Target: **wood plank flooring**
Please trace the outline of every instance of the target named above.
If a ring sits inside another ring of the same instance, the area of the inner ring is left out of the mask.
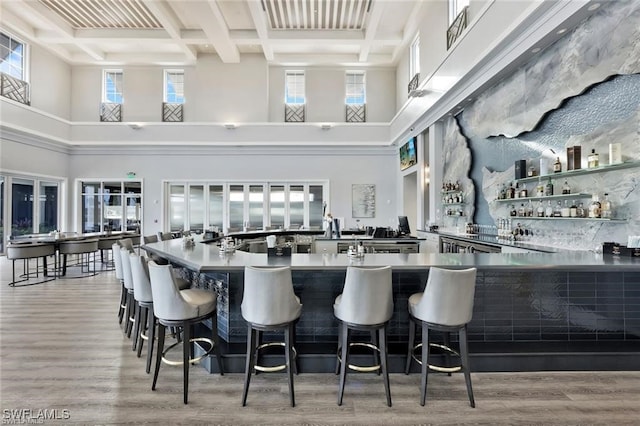
[[[346,424],[378,425],[449,424],[516,424],[566,425],[571,424],[640,425],[640,372],[472,373],[477,409],[469,408],[463,376],[430,375],[427,406],[419,406],[419,375],[391,374],[392,408],[386,407],[381,377],[371,374],[349,375],[342,407],[336,404],[337,376],[330,374],[301,374],[295,377],[296,407],[290,408],[285,374],[263,374],[253,377],[246,407],[241,407],[242,374],[228,374],[222,377],[195,366],[190,373],[189,405],[182,404],[182,373],[180,367],[162,366],[157,391],[151,391],[151,376],[144,372],[144,358],[137,358],[128,339],[124,337],[116,317],[119,289],[113,272],[104,272],[94,277],[82,279],[60,279],[41,285],[11,288],[7,285],[11,278],[11,262],[2,257],[0,261],[1,276],[0,289],[0,413],[3,425],[12,422],[8,410],[30,409],[34,412],[40,409],[68,410],[69,419],[45,420],[43,424],[172,424],[227,424],[231,425]]]

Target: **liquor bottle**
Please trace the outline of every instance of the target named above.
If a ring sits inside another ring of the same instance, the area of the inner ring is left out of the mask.
[[[525,183],[523,183],[520,189],[520,198],[527,198],[528,196],[528,190]]]
[[[512,199],[515,198],[515,189],[512,183],[510,183],[509,187],[507,190],[507,197],[508,199]]]
[[[517,212],[514,204],[512,204],[511,207],[510,212],[510,216],[514,217],[517,216]]]
[[[527,175],[529,177],[534,177],[536,174],[535,168],[534,166],[530,166],[528,170]]]
[[[591,204],[590,204],[588,213],[588,217],[591,218],[600,218],[601,216],[601,204],[599,200],[599,196],[597,195],[593,195]]]
[[[560,173],[562,170],[562,166],[559,158],[558,156],[553,164],[553,172],[556,173]]]
[[[525,209],[524,204],[521,204],[520,208],[519,208],[517,213],[519,217],[523,217],[527,214],[526,213]]]
[[[571,190],[567,180],[565,180],[562,190],[562,194],[570,194],[570,192]]]
[[[538,202],[537,213],[537,217],[544,217],[545,215],[545,210],[541,199]]]
[[[564,204],[561,210],[561,216],[564,217],[570,217],[570,207],[568,203],[568,200],[564,200]]]
[[[592,149],[591,152],[592,153],[588,155],[588,168],[594,168],[599,166],[599,156],[595,151],[595,149]]]
[[[545,187],[541,180],[541,177],[539,177],[538,183],[536,187],[536,196],[540,197],[544,196]]]
[[[553,217],[553,208],[551,204],[551,202],[549,199],[547,206],[545,210],[545,217]]]
[[[526,205],[525,215],[528,217],[533,217],[534,208],[533,205],[532,200],[529,200],[527,206]]]
[[[553,209],[553,217],[562,217],[562,207],[561,202],[559,199]]]
[[[553,196],[554,192],[553,184],[551,179],[549,178],[547,183],[545,187],[545,190],[544,195],[547,196]]]
[[[576,217],[582,218],[586,217],[587,213],[582,202],[580,202],[577,208],[576,215]]]
[[[601,217],[604,218],[611,219],[613,215],[612,212],[612,204],[610,200],[609,201],[609,197],[608,193],[605,193],[604,196],[605,197],[602,203],[601,204]]]
[[[578,217],[577,210],[578,209],[577,207],[576,200],[574,200],[573,199],[572,204],[570,207],[570,217]]]
[[[520,198],[520,187],[518,182],[516,182],[514,190],[514,197],[516,198]]]

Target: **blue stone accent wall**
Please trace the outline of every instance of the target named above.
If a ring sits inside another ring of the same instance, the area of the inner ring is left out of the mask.
[[[508,217],[509,203],[494,203],[498,189],[514,180],[514,161],[527,160],[528,165],[534,165],[538,174],[541,157],[550,160],[560,157],[566,171],[566,147],[577,145],[582,146],[582,166],[586,169],[586,158],[593,148],[599,153],[601,166],[608,164],[609,143],[621,142],[624,161],[640,161],[640,6],[640,2],[621,1],[604,3],[600,11],[513,74],[482,94],[460,114],[445,120],[443,155],[445,167],[443,178],[456,175],[470,178],[475,188],[475,203],[468,218],[481,225],[495,225],[497,218]],[[601,199],[606,191],[614,205],[614,217],[623,221],[609,223],[582,221],[562,222],[566,239],[558,239],[553,244],[561,248],[568,247],[587,250],[604,241],[626,242],[627,236],[640,233],[640,166],[616,172],[598,173],[571,178],[572,193],[579,192],[598,195]],[[558,222],[530,220],[525,226],[543,233],[557,230]],[[454,223],[443,218],[444,227],[456,227]],[[556,194],[563,183],[563,179],[555,182]],[[528,190],[533,193],[536,184],[528,183]],[[580,199],[586,207],[591,199]],[[466,171],[460,168],[465,164],[470,166]]]

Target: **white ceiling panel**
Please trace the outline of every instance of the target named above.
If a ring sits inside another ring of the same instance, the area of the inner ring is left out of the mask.
[[[79,64],[107,64],[111,58],[117,58],[125,64],[139,48],[140,54],[135,63],[148,60],[152,63],[163,62],[162,54],[169,55],[173,63],[182,53],[184,65],[195,63],[198,54],[217,53],[223,62],[239,62],[241,53],[262,53],[269,64],[280,64],[280,58],[293,56],[300,65],[317,63],[320,55],[328,55],[322,63],[340,63],[356,61],[363,65],[375,64],[369,60],[369,54],[376,54],[375,65],[394,66],[393,58],[402,57],[397,53],[406,48],[407,40],[404,33],[408,17],[423,0],[0,0],[4,13],[0,13],[0,25],[17,33],[13,35],[41,45],[66,61]],[[20,22],[5,22],[5,16]],[[380,57],[388,58],[380,64]]]

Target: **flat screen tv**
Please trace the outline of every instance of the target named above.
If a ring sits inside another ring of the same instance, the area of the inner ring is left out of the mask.
[[[399,223],[398,231],[400,235],[410,235],[411,232],[407,216],[400,216],[398,217]]]
[[[416,152],[417,138],[413,137],[407,142],[399,148],[400,162],[400,169],[404,170],[416,164],[417,164],[417,150]]]

